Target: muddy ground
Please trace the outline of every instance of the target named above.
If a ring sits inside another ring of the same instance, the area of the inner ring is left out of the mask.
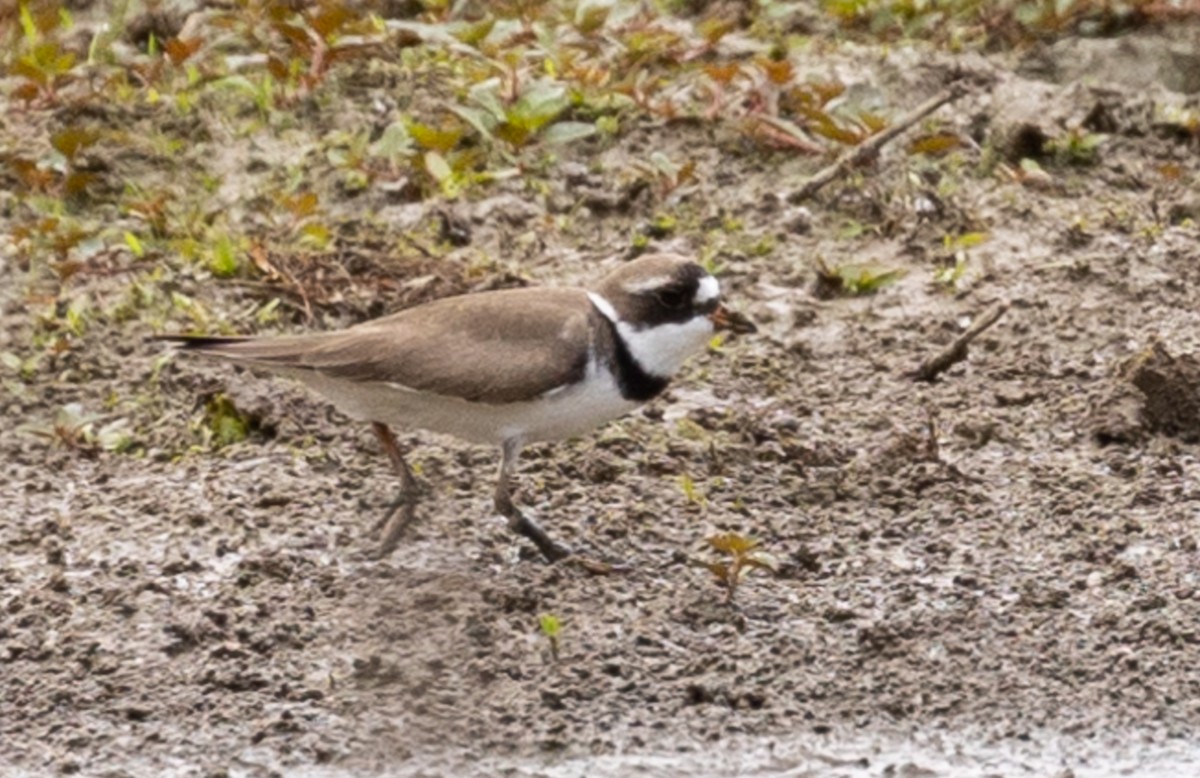
[[[645,775],[964,775],[1171,774],[1138,754],[1194,751],[1200,714],[1200,455],[1186,359],[1158,372],[1167,410],[1154,416],[1135,382],[1155,355],[1200,353],[1197,136],[1163,115],[1199,107],[1167,67],[1146,69],[1147,53],[1200,39],[1189,29],[1066,42],[1016,53],[951,55],[898,46],[879,54],[847,44],[792,55],[802,69],[839,78],[897,114],[961,77],[973,91],[936,116],[991,151],[1023,133],[1091,120],[1107,137],[1092,165],[1046,164],[1038,181],[980,166],[984,150],[964,148],[958,177],[925,167],[897,141],[872,167],[838,181],[801,206],[786,196],[829,159],[752,148],[727,127],[642,121],[611,143],[574,144],[537,193],[505,180],[453,202],[393,203],[386,194],[343,196],[320,184],[346,249],[332,258],[353,278],[306,316],[302,302],[287,297],[283,319],[261,328],[251,313],[279,290],[179,272],[170,285],[240,331],[332,327],[443,294],[522,283],[584,283],[631,253],[631,239],[655,213],[680,214],[680,227],[653,245],[694,252],[714,245],[728,299],[760,323],[761,333],[694,360],[664,398],[580,441],[531,448],[522,465],[522,498],[559,539],[632,564],[632,573],[604,578],[542,562],[489,511],[496,452],[420,435],[415,461],[432,489],[418,532],[389,559],[371,560],[369,529],[397,486],[372,437],[290,383],[180,358],[165,362],[146,334],[188,322],[98,316],[70,348],[22,375],[5,364],[0,445],[0,772],[7,774],[160,775],[380,774]],[[209,124],[173,164],[207,164],[224,178],[211,197],[247,223],[273,165],[310,141],[229,134],[219,115],[202,115]],[[42,282],[9,243],[0,261],[1,350],[25,359],[34,352]],[[759,539],[780,570],[748,576],[731,606],[700,560],[717,559],[704,538],[728,529]],[[621,172],[654,150],[696,162],[696,179],[664,200],[629,193]],[[127,417],[135,447],[122,453],[46,431],[70,402],[105,418]],[[876,294],[818,298],[816,264],[874,263],[908,273]],[[997,301],[1011,307],[937,383],[917,383],[906,375]],[[247,439],[217,449],[201,434],[204,400],[220,391],[254,418]],[[311,118],[323,131],[360,122],[388,87],[366,80]],[[68,294],[108,302],[125,294],[127,257],[110,273],[78,273]],[[946,256],[943,236],[982,232],[952,290],[933,281]],[[467,243],[426,252],[398,232],[447,221]],[[15,146],[44,115],[5,109],[4,137]],[[165,161],[116,159],[129,176],[169,177]],[[563,623],[557,659],[538,625],[542,613]],[[134,131],[156,116],[112,111]]]

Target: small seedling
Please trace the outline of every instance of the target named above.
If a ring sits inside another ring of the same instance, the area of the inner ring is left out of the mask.
[[[954,290],[957,284],[965,275],[969,265],[969,250],[983,243],[988,239],[987,233],[977,232],[970,232],[958,236],[946,235],[943,239],[944,253],[941,266],[934,272],[934,282],[950,290]]]
[[[1099,147],[1108,139],[1107,135],[1091,133],[1077,128],[1051,141],[1047,145],[1048,150],[1052,153],[1056,160],[1062,164],[1087,165],[1093,164],[1096,160]]]
[[[775,560],[767,553],[755,550],[760,546],[759,541],[734,532],[728,532],[708,537],[707,542],[712,548],[728,557],[726,561],[703,563],[726,589],[726,601],[732,603],[741,580],[753,569],[758,568],[775,572],[777,568]]]
[[[705,506],[707,501],[703,493],[697,487],[694,481],[687,473],[680,476],[680,483],[681,489],[688,503],[701,507]]]
[[[561,622],[559,618],[552,614],[543,614],[539,616],[539,626],[542,633],[547,639],[552,657],[556,662],[559,658],[560,639],[561,629]]]

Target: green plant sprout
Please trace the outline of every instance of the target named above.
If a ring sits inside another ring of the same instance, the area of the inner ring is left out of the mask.
[[[941,266],[934,271],[934,283],[953,291],[960,280],[964,277],[969,266],[969,253],[971,249],[987,241],[989,236],[982,232],[969,232],[958,236],[946,235],[943,239],[943,257]]]
[[[726,560],[718,562],[704,562],[705,566],[726,589],[726,601],[732,603],[734,599],[739,585],[745,576],[753,569],[763,569],[775,572],[778,566],[774,559],[768,554],[757,550],[760,544],[757,540],[747,537],[735,532],[728,532],[711,536],[705,540],[715,550],[727,556]]]
[[[552,657],[555,661],[559,660],[561,628],[562,627],[560,619],[556,616],[552,614],[543,614],[539,616],[539,628],[541,632],[547,639]]]

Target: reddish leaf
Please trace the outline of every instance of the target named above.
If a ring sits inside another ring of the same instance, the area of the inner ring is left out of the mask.
[[[83,262],[67,260],[52,264],[52,267],[60,281],[66,281],[83,269]]]
[[[785,84],[790,82],[794,75],[794,70],[790,61],[784,60],[758,59],[757,63],[772,83],[779,85]]]
[[[53,180],[53,175],[50,171],[39,168],[36,163],[31,160],[20,158],[10,158],[8,162],[10,167],[26,187],[32,190],[45,190]]]
[[[67,176],[64,182],[64,190],[67,195],[75,195],[84,191],[89,183],[96,177],[91,173],[80,171],[74,171]]]
[[[199,50],[203,43],[203,39],[197,37],[187,39],[171,38],[164,44],[164,48],[172,64],[176,66],[180,65],[192,56]]]
[[[257,243],[252,244],[248,252],[254,264],[262,274],[272,280],[280,278],[281,274],[277,268],[270,262],[268,253],[265,247],[261,243]]]
[[[271,75],[277,80],[282,81],[286,80],[289,74],[288,66],[278,57],[271,55],[267,61],[267,68]]]
[[[10,94],[15,99],[28,103],[37,98],[40,93],[40,89],[38,85],[31,81],[27,81],[13,89]]]
[[[715,63],[704,66],[705,73],[716,82],[723,85],[729,84],[732,80],[740,71],[740,67],[738,63]]]
[[[302,52],[307,53],[311,52],[312,48],[312,42],[307,32],[299,26],[281,22],[274,25],[274,29],[290,43],[292,44],[293,48]]]
[[[1178,163],[1165,163],[1157,168],[1158,173],[1165,179],[1169,181],[1177,181],[1181,179],[1183,175],[1183,169]]]
[[[338,4],[324,7],[321,11],[309,17],[307,21],[312,28],[323,40],[327,41],[350,19],[355,15],[345,6]]]

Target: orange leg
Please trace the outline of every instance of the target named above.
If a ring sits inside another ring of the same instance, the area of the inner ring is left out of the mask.
[[[377,555],[380,559],[395,550],[402,535],[414,520],[420,486],[404,458],[403,453],[394,435],[388,426],[374,421],[372,427],[401,481],[401,492],[386,513],[376,525],[375,530],[383,528]]]

